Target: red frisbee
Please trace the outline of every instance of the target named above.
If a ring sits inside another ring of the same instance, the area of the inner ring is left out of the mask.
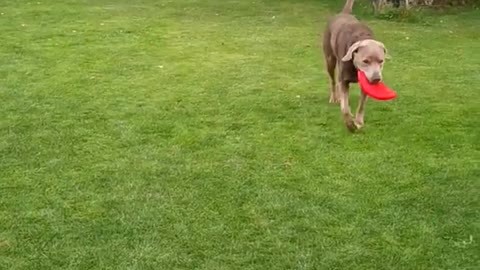
[[[358,72],[358,80],[361,90],[367,95],[375,99],[384,101],[389,100],[396,98],[396,93],[383,84],[384,83],[371,84],[368,80],[363,72],[359,71]]]

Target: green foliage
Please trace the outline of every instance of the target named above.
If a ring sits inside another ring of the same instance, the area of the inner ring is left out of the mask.
[[[401,7],[399,8],[387,7],[379,11],[379,12],[376,17],[379,19],[394,21],[404,22],[417,23],[421,22],[421,17],[422,17],[419,9]]]
[[[477,7],[480,3],[480,1],[478,0],[433,0],[433,5],[442,6],[460,6],[477,5]]]

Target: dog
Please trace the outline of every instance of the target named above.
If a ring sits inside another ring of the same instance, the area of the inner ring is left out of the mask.
[[[387,51],[383,43],[379,41],[375,40],[373,32],[369,27],[359,21],[351,14],[354,0],[347,0],[342,11],[328,21],[323,37],[323,50],[327,69],[331,84],[330,95],[330,103],[340,103],[341,111],[345,124],[349,131],[353,132],[362,128],[364,124],[364,110],[367,97],[362,91],[354,120],[349,105],[349,84],[358,82],[357,74],[357,70],[364,72],[370,83],[377,83],[382,81],[382,72]],[[335,78],[335,70],[337,66],[337,76]]]

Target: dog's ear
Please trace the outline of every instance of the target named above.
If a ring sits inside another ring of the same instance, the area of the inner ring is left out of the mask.
[[[356,42],[350,46],[347,52],[343,58],[342,57],[342,61],[346,62],[352,60],[353,58],[353,54],[358,48],[362,46],[363,42],[364,41],[358,41]]]
[[[385,59],[389,60],[392,59],[391,55],[388,53],[386,48],[384,46],[384,50],[385,54],[384,55]]]
[[[372,41],[375,42],[379,47],[383,48],[385,56],[385,59],[391,59],[391,56],[389,55],[385,46],[382,42],[375,40]]]

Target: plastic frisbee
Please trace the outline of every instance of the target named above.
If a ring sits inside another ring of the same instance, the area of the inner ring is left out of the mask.
[[[383,84],[384,83],[371,84],[366,77],[363,72],[359,71],[357,72],[358,80],[361,90],[367,95],[375,99],[384,101],[389,100],[396,98],[396,93]]]

